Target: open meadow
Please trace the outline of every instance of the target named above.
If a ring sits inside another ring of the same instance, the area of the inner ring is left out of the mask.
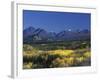
[[[24,44],[23,47],[23,67],[24,69],[28,69],[47,68],[68,67],[89,66],[91,65],[91,57],[90,42],[91,41],[87,40],[85,41],[64,41],[48,42],[37,42],[36,44],[36,42],[32,44],[33,43],[29,44]]]

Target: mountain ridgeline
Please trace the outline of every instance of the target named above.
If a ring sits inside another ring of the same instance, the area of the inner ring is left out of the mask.
[[[67,30],[61,31],[58,33],[54,32],[50,32],[40,28],[35,29],[34,27],[30,27],[23,30],[23,42],[26,43],[30,43],[43,42],[47,42],[62,41],[69,41],[73,40],[71,41],[76,40],[90,40],[90,35],[91,35],[89,30],[87,29],[72,31],[71,30],[69,31]]]

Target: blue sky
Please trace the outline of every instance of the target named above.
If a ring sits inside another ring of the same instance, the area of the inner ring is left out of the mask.
[[[91,22],[91,14],[87,13],[77,13],[63,12],[59,12],[43,11],[37,11],[27,10],[23,10],[23,21],[24,29],[25,29],[31,26],[35,28],[41,28],[47,30],[45,31],[54,32],[59,32],[63,30],[74,30],[81,29],[79,30],[86,29],[90,29],[91,24],[90,20]]]

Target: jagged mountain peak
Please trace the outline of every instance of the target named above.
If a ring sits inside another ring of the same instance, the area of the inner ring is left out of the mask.
[[[39,28],[30,27],[26,29],[23,31],[24,36],[23,34],[24,38],[25,36],[25,39],[29,40],[30,38],[31,41],[38,40],[51,40],[49,41],[58,40],[77,40],[84,39],[88,39],[90,35],[90,31],[88,29],[78,30],[73,30],[75,31],[69,30],[64,30],[60,32],[59,33],[46,31],[45,29]]]

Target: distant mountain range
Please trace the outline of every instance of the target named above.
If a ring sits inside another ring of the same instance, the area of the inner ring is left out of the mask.
[[[54,32],[49,32],[43,29],[39,28],[35,29],[34,27],[30,27],[28,28],[23,30],[23,41],[26,42],[42,41],[57,41],[72,40],[83,40],[90,39],[90,31],[87,29],[82,30],[70,31],[65,30],[58,33]]]

